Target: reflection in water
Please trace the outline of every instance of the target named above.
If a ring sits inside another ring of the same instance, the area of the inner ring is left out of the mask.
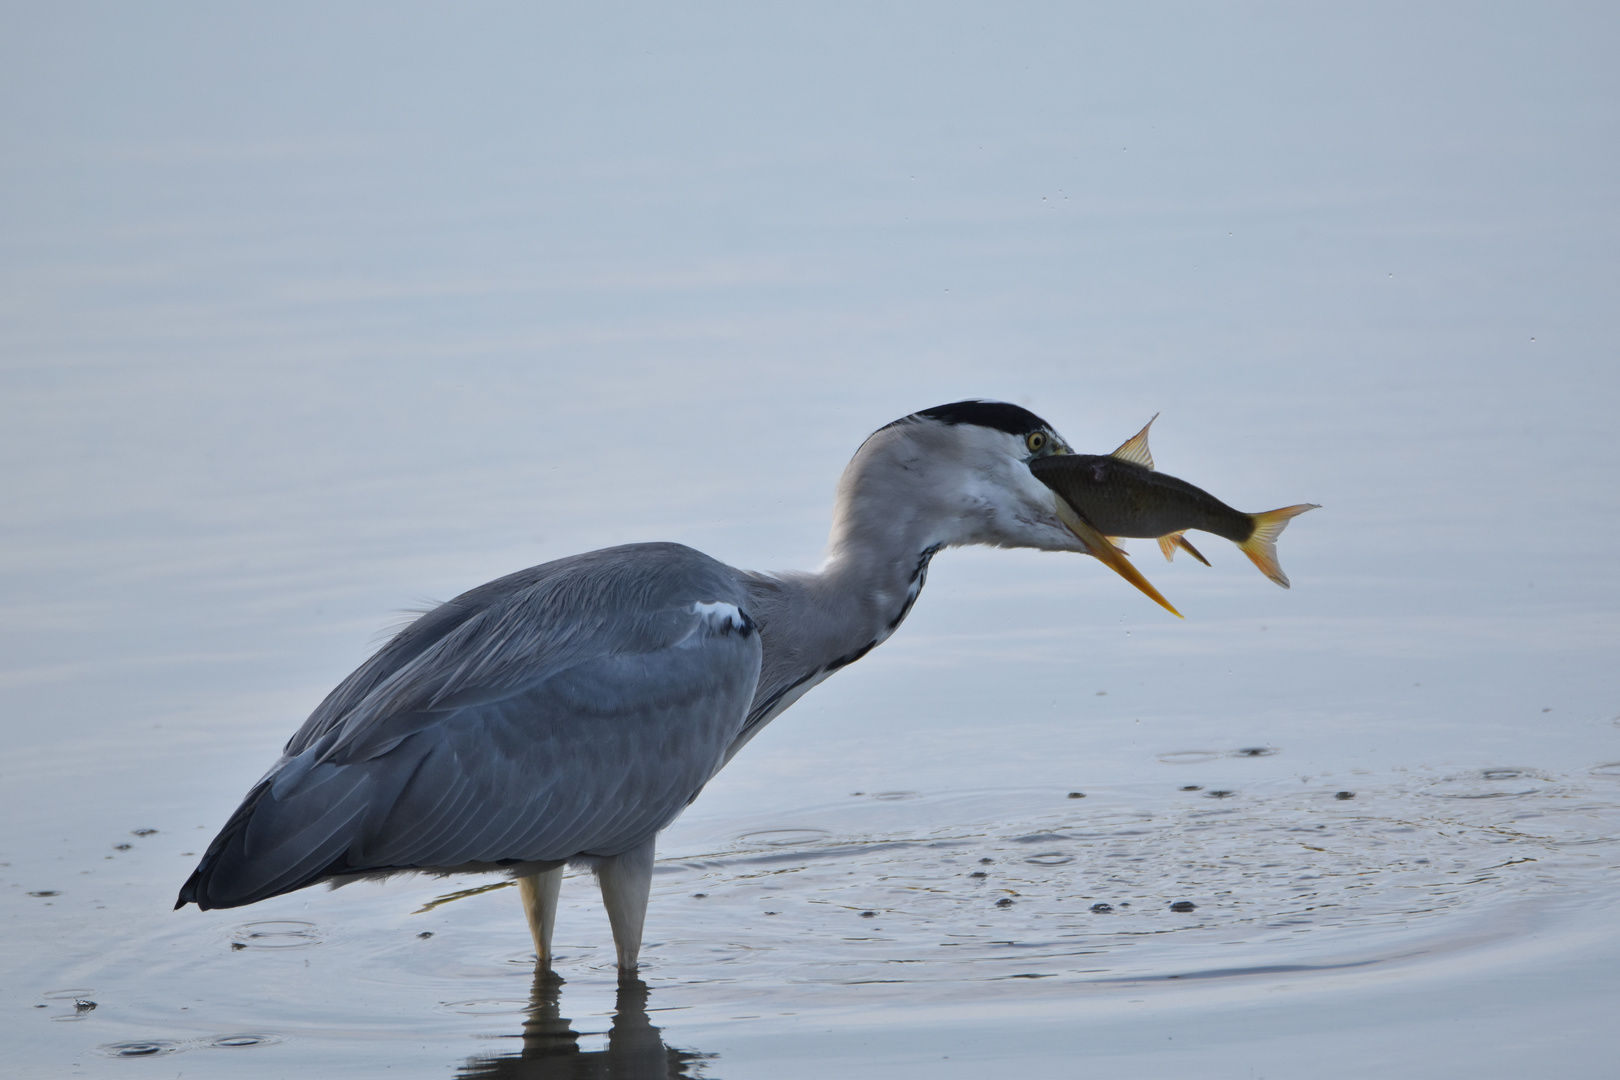
[[[562,978],[537,969],[521,1037],[522,1049],[520,1053],[473,1057],[456,1076],[481,1080],[597,1080],[657,1080],[700,1076],[698,1063],[713,1056],[667,1047],[647,1016],[648,986],[637,978],[619,980],[615,1013],[604,1050],[586,1052],[579,1047],[580,1035],[560,1013]]]

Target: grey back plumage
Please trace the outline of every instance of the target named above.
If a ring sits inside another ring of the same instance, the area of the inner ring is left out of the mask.
[[[717,770],[744,724],[760,671],[761,646],[738,572],[680,544],[644,544],[605,549],[538,566],[486,584],[421,616],[332,692],[287,744],[283,758],[257,786],[211,847],[180,896],[207,908],[249,903],[326,878],[403,869],[552,864],[580,855],[614,855],[641,843],[671,821]]]

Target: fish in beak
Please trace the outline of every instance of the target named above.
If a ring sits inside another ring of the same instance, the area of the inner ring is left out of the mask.
[[[1277,561],[1275,541],[1291,519],[1319,505],[1299,504],[1256,514],[1239,512],[1194,485],[1155,470],[1148,444],[1149,421],[1143,429],[1109,455],[1056,454],[1032,459],[1028,464],[1033,474],[1056,493],[1059,517],[1093,554],[1166,609],[1181,616],[1127,560],[1114,537],[1156,538],[1167,559],[1180,547],[1208,566],[1208,560],[1185,539],[1184,533],[1193,528],[1230,539],[1270,579],[1286,589],[1290,583]]]

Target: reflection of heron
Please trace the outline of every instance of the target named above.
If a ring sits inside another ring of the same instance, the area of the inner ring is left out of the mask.
[[[820,572],[769,575],[735,570],[679,544],[644,544],[605,549],[533,567],[479,587],[422,615],[335,689],[287,744],[282,758],[236,810],[179,894],[204,909],[247,904],[313,884],[424,869],[443,873],[504,869],[517,876],[539,958],[546,967],[561,876],[568,861],[590,863],[598,876],[623,971],[636,968],[657,836],[750,739],[807,691],[890,636],[912,608],[936,551],[973,544],[1093,553],[1152,593],[1112,546],[1079,519],[1031,472],[1030,461],[1069,450],[1045,422],[1017,405],[974,401],[928,409],[882,428],[863,443],[839,481],[827,562]]]
[[[615,1013],[603,1051],[582,1051],[578,1045],[579,1033],[571,1029],[571,1020],[560,1016],[560,989],[564,981],[537,966],[527,1018],[523,1024],[521,1053],[474,1057],[456,1075],[463,1080],[589,1080],[661,1080],[697,1076],[688,1066],[711,1056],[667,1047],[646,1014],[648,987],[639,979],[625,976],[618,984]]]

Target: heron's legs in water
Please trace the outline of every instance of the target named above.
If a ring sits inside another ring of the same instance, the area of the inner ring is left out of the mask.
[[[538,965],[541,970],[549,970],[551,966],[551,945],[560,888],[565,867],[561,865],[534,875],[517,878],[525,913],[535,946]]]
[[[640,846],[615,856],[603,858],[595,868],[616,945],[618,967],[622,973],[636,970],[652,876],[656,838],[650,838]]]

